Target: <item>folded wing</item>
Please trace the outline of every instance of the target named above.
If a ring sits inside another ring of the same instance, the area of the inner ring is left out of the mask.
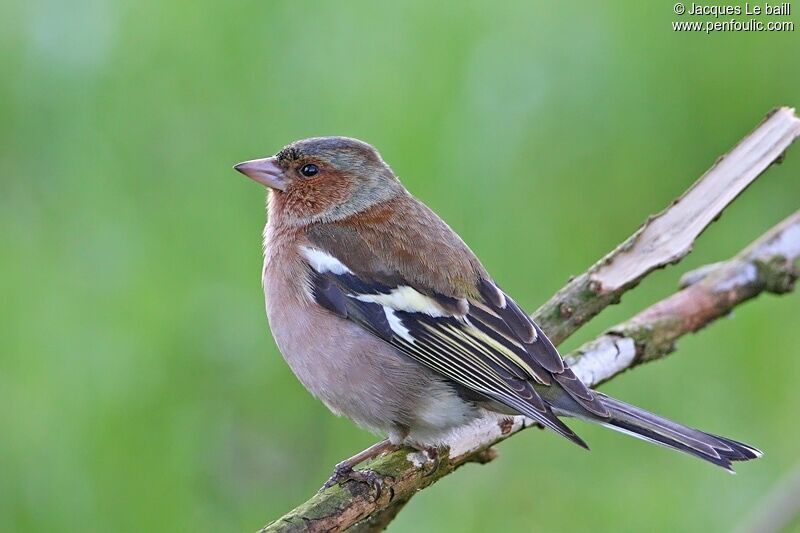
[[[310,294],[318,304],[341,317],[350,320],[399,349],[403,353],[457,384],[533,419],[585,447],[585,443],[555,416],[547,399],[566,392],[577,404],[593,416],[607,417],[609,413],[598,396],[584,385],[564,363],[554,346],[535,323],[520,309],[518,305],[489,279],[478,279],[479,298],[454,298],[435,293],[402,280],[394,273],[382,280],[357,274],[328,252],[317,248],[303,247],[301,251],[309,266]]]

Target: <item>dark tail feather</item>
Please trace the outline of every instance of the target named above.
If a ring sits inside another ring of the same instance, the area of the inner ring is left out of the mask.
[[[610,413],[610,418],[605,420],[595,419],[590,420],[635,437],[686,453],[710,462],[733,472],[731,461],[746,461],[760,457],[763,453],[754,447],[726,438],[721,437],[684,426],[644,410],[596,392]]]

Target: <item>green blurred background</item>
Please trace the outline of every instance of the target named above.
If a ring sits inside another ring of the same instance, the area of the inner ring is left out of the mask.
[[[0,28],[0,314],[0,531],[252,531],[306,499],[326,480],[334,463],[373,442],[376,438],[329,414],[292,376],[271,339],[264,314],[260,278],[264,190],[231,170],[236,161],[272,154],[294,138],[331,134],[356,136],[376,145],[408,186],[458,230],[500,282],[530,311],[664,206],[776,106],[800,104],[800,33],[674,33],[672,3],[628,1],[610,3],[498,2],[270,2],[34,1],[2,4]],[[485,467],[469,466],[416,497],[390,528],[394,531],[560,531],[726,531],[752,514],[769,490],[798,463],[800,297],[761,297],[709,329],[682,341],[677,355],[618,378],[603,390],[686,423],[759,445],[767,455],[731,476],[706,464],[593,427],[574,425],[594,449],[590,454],[551,434],[531,431],[500,446],[501,459]],[[771,169],[707,231],[684,264],[657,273],[567,342],[567,350],[672,291],[682,271],[729,256],[800,206],[800,147],[792,148],[784,165]]]

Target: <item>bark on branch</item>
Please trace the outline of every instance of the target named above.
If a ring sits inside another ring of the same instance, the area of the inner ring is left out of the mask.
[[[772,164],[781,161],[784,152],[800,134],[800,122],[793,109],[784,107],[775,110],[758,126],[726,154],[717,159],[710,169],[661,213],[651,216],[637,231],[584,273],[576,277],[533,314],[556,346],[610,304],[618,303],[623,294],[637,285],[642,279],[655,270],[678,262],[689,253],[696,238],[717,218],[727,206]]]
[[[618,302],[624,292],[636,286],[649,272],[680,260],[690,252],[694,240],[742,191],[783,154],[786,148],[800,135],[800,121],[792,109],[780,108],[769,116],[662,213],[648,219],[638,231],[583,274],[572,280],[532,316],[557,345],[607,306]],[[594,387],[632,366],[665,356],[673,351],[675,341],[681,336],[694,331],[727,314],[735,306],[765,291],[781,294],[792,290],[797,273],[794,263],[800,255],[800,211],[784,221],[731,260],[696,270],[684,277],[685,288],[645,310],[567,356],[572,367],[585,383]],[[284,516],[266,525],[261,532],[304,531],[378,531],[387,525],[414,494],[469,462],[486,463],[495,457],[492,446],[533,423],[523,417],[505,418],[489,416],[453,433],[433,473],[433,464],[418,452],[403,449],[363,465],[381,474],[387,482],[378,496],[367,485],[353,481],[320,492]]]
[[[682,290],[649,307],[632,318],[611,328],[604,334],[564,357],[582,380],[595,386],[636,365],[661,358],[673,352],[678,338],[708,325],[715,320],[730,313],[734,307],[764,292],[783,294],[793,290],[798,273],[795,263],[800,255],[800,210],[790,216],[729,261],[706,266],[686,274],[682,279]]]

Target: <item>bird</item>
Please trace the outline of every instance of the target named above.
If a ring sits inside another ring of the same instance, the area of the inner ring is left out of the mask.
[[[263,235],[264,259],[262,277],[268,322],[278,349],[302,385],[337,415],[344,415],[360,426],[387,438],[337,465],[325,487],[351,479],[376,482],[369,470],[355,470],[360,463],[405,445],[421,450],[436,450],[452,431],[491,413],[501,416],[523,415],[586,449],[587,445],[562,419],[566,416],[597,424],[691,455],[733,472],[732,463],[761,457],[762,451],[740,442],[688,427],[588,388],[570,368],[543,331],[497,283],[460,236],[421,201],[412,196],[374,147],[357,139],[336,136],[301,139],[284,147],[273,156],[238,163],[234,169],[268,188],[267,221]]]

